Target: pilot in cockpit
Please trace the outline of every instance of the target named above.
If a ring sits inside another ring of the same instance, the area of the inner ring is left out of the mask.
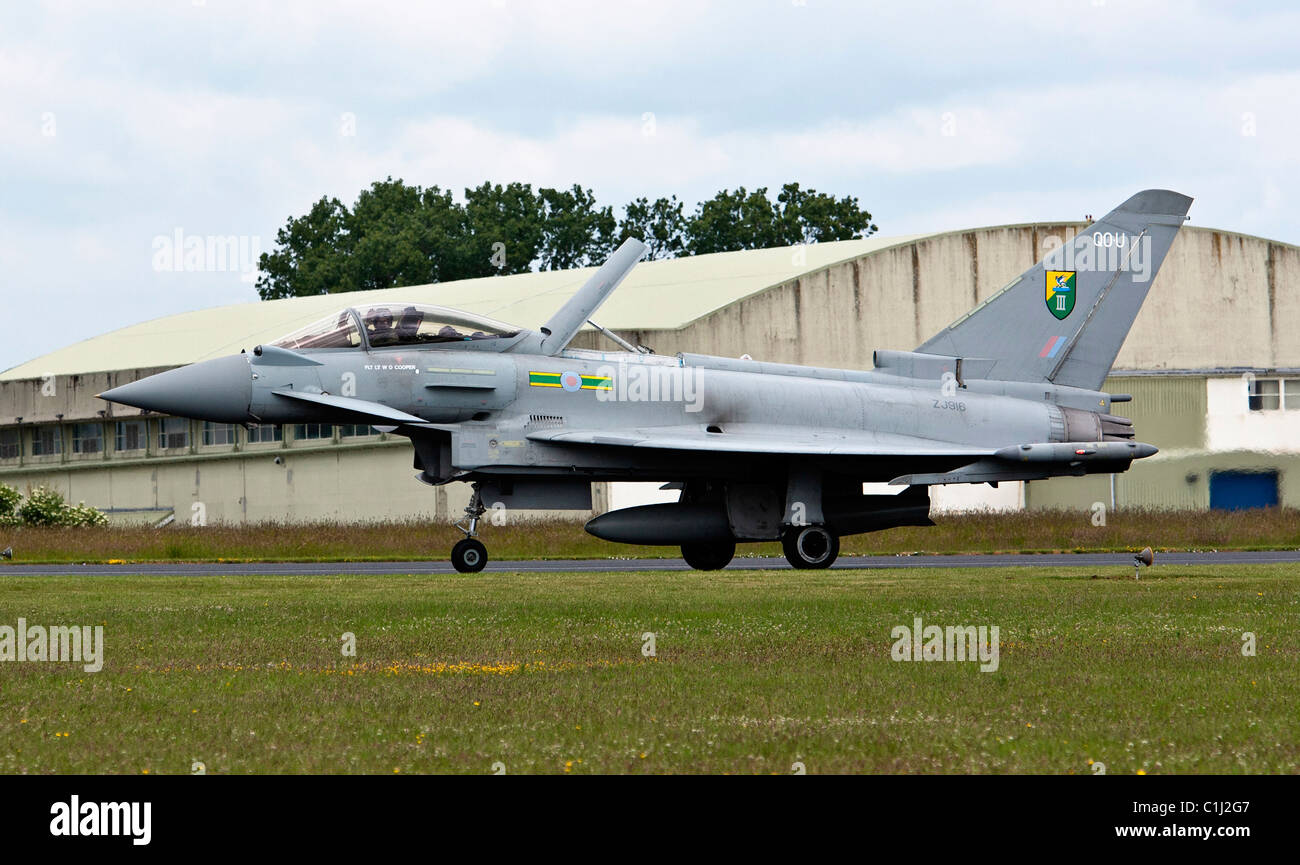
[[[369,341],[372,346],[394,344],[397,340],[397,335],[394,329],[392,313],[387,308],[380,307],[370,309],[365,316]]]
[[[401,344],[409,344],[417,342],[420,327],[423,320],[423,314],[414,306],[407,306],[403,311],[397,325],[396,337]]]

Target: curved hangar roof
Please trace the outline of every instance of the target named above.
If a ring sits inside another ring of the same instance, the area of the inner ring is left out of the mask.
[[[538,272],[396,288],[245,303],[181,313],[133,325],[62,348],[0,373],[0,380],[181,365],[225,355],[273,341],[342,307],[397,301],[454,307],[535,330],[591,276],[595,267],[572,270]],[[641,262],[595,316],[603,326],[616,330],[670,330],[679,328],[722,307],[806,273],[894,245],[908,243],[924,235],[843,241]]]

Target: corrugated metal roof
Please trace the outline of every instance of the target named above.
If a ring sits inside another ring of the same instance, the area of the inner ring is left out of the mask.
[[[0,373],[0,380],[178,365],[235,353],[275,339],[343,307],[385,301],[439,304],[486,315],[523,327],[537,328],[586,281],[595,268],[550,271],[378,290],[245,303],[181,313],[133,325],[62,348]],[[809,244],[805,247],[788,247],[697,256],[641,263],[599,311],[597,321],[614,330],[673,330],[748,296],[826,266],[931,235],[914,235]]]

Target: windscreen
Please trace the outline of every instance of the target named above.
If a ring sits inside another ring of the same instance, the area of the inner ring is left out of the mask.
[[[293,332],[271,344],[275,346],[288,349],[343,348],[352,348],[361,346],[361,338],[352,316],[345,309]]]

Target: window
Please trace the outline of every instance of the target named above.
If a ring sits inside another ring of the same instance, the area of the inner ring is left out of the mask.
[[[370,425],[364,424],[345,424],[338,426],[340,436],[344,438],[372,436],[378,434]]]
[[[36,427],[33,431],[32,446],[32,456],[46,456],[62,454],[62,428],[57,425]]]
[[[73,425],[72,449],[74,454],[97,454],[102,453],[104,449],[102,424],[97,423],[83,423]]]
[[[1284,403],[1284,408],[1288,410],[1300,410],[1300,378],[1283,379]]]
[[[16,428],[0,430],[0,460],[17,460],[21,455],[21,430]]]
[[[146,421],[120,421],[116,423],[115,438],[115,451],[129,451],[144,450],[147,443]]]
[[[189,448],[189,420],[182,418],[164,418],[159,421],[159,447],[164,450]]]
[[[281,425],[272,425],[264,424],[262,425],[255,425],[248,430],[248,441],[251,443],[261,443],[278,442],[282,441],[283,435]]]
[[[1281,381],[1277,379],[1258,378],[1253,380],[1249,390],[1248,406],[1251,411],[1259,411],[1276,410],[1280,408],[1280,389]]]
[[[325,424],[297,424],[295,430],[295,440],[332,440],[333,436],[333,429],[331,425]]]
[[[219,445],[233,445],[235,441],[235,426],[230,424],[203,422],[202,442],[204,446]]]

